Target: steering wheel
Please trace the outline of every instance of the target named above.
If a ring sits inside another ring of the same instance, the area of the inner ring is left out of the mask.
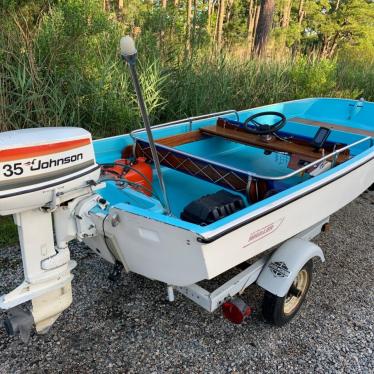
[[[273,111],[269,111],[265,112],[261,112],[253,115],[247,118],[244,122],[244,126],[246,131],[252,134],[259,135],[266,135],[271,134],[283,128],[286,123],[286,117],[282,113]],[[263,124],[256,121],[255,119],[259,117],[266,116],[270,116],[270,115],[279,117],[281,119],[272,124]]]

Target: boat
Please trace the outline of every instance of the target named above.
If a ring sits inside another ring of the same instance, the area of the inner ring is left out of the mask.
[[[109,202],[111,212],[119,217],[118,226],[113,227],[108,220],[104,223],[105,236],[116,240],[118,252],[130,270],[153,279],[177,286],[184,286],[215,277],[225,271],[281,243],[326,218],[356,198],[374,182],[374,150],[373,145],[374,127],[367,124],[368,120],[374,113],[374,103],[337,99],[303,99],[238,112],[230,111],[159,125],[152,129],[161,163],[171,212],[167,215],[160,200],[127,188],[118,190],[115,181],[108,183],[104,190],[97,192]],[[189,222],[181,218],[184,208],[194,201],[223,190],[240,197],[244,205],[241,209],[211,223],[199,224]],[[126,156],[152,158],[144,130],[137,130],[128,135],[98,140],[94,144],[98,164],[114,163],[125,152]],[[258,121],[262,118],[277,117],[274,112],[287,118],[284,127],[268,140],[259,135],[248,133],[244,127],[235,127],[255,115]],[[322,129],[328,129],[329,135],[323,147],[316,147],[315,138]],[[163,196],[155,171],[151,188],[156,196]],[[92,239],[91,247],[97,247],[97,243]],[[354,117],[350,117],[353,111],[358,111]]]
[[[49,328],[58,316],[71,302],[71,271],[76,264],[70,259],[67,243],[73,239],[81,240],[100,256],[114,265],[113,278],[124,269],[166,284],[169,301],[173,301],[176,290],[211,312],[221,306],[226,317],[237,324],[250,314],[250,308],[236,295],[255,282],[266,290],[263,307],[266,319],[280,326],[291,320],[301,306],[311,282],[312,258],[317,257],[324,261],[323,250],[309,240],[327,227],[330,216],[374,185],[374,103],[363,100],[328,98],[307,98],[238,111],[230,110],[189,118],[150,127],[146,117],[145,128],[135,130],[128,134],[92,141],[89,133],[79,129],[42,129],[20,130],[25,136],[20,138],[17,131],[0,134],[0,163],[3,173],[0,183],[0,214],[14,214],[19,229],[25,270],[25,282],[15,290],[0,298],[0,308],[11,310],[6,325],[8,333],[27,335],[33,322],[39,331]],[[244,264],[244,270],[213,292],[209,292],[200,284]],[[45,225],[47,238],[31,238],[31,245],[26,234],[35,230],[35,220]],[[33,300],[32,318],[15,307],[27,300]],[[48,241],[49,250],[35,255],[35,250]],[[23,183],[25,164],[32,175]]]

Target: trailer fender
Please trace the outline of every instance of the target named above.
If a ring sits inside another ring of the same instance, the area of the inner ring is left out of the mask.
[[[290,288],[296,276],[305,264],[314,257],[319,257],[323,263],[325,260],[324,255],[320,247],[313,243],[296,237],[294,237],[285,242],[272,254],[260,274],[257,280],[258,285],[271,293],[280,297],[285,296]]]

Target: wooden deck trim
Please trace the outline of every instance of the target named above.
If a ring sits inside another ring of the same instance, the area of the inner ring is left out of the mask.
[[[155,143],[163,145],[170,147],[173,147],[189,143],[196,141],[201,140],[202,136],[201,132],[197,130],[198,131],[192,131],[167,137],[156,139],[155,138]]]
[[[298,117],[295,117],[288,119],[288,122],[293,122],[311,126],[320,127],[325,127],[334,130],[356,134],[374,137],[374,131],[371,131],[360,129],[355,128],[342,125],[319,121],[312,120]]]

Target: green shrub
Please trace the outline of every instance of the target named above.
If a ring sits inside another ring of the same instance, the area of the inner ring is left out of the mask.
[[[290,77],[294,88],[295,97],[300,98],[308,96],[308,94],[313,93],[313,96],[330,96],[335,90],[336,86],[336,82],[335,78],[336,74],[336,62],[332,60],[310,60],[306,58],[299,58],[295,64],[293,64],[293,68],[290,73]]]

